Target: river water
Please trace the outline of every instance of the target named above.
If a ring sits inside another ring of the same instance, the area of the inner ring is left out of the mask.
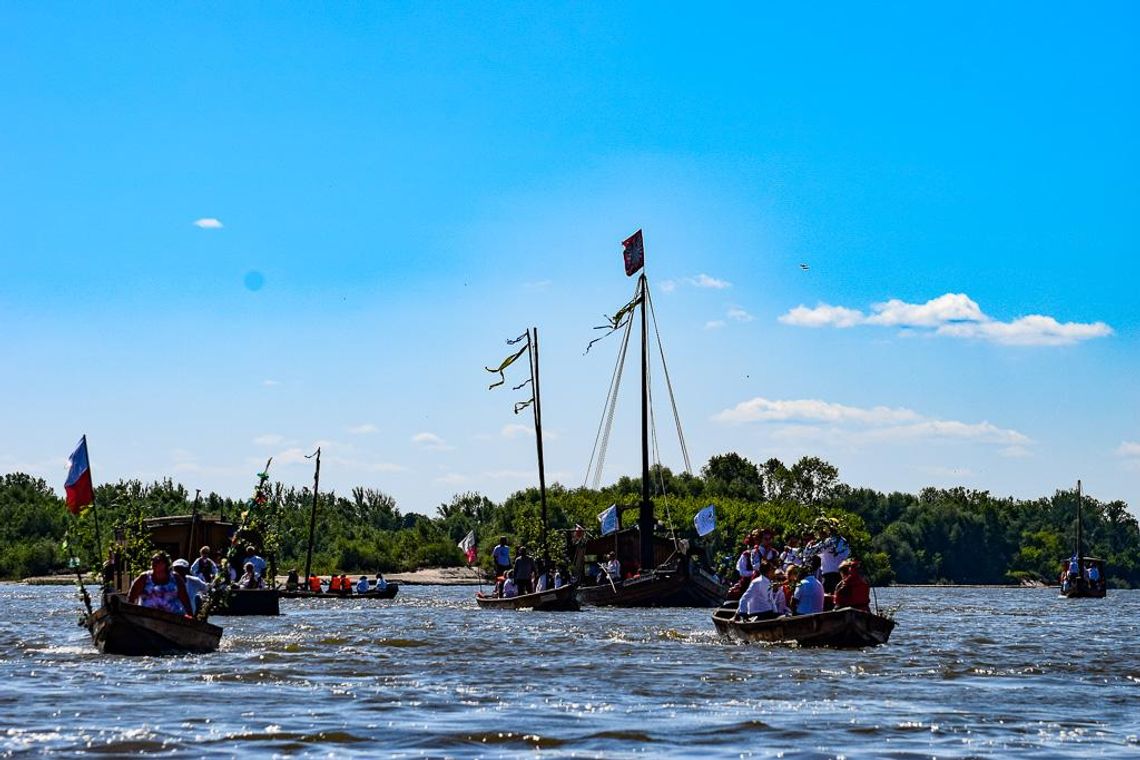
[[[469,587],[404,586],[395,601],[361,603],[284,600],[278,618],[214,618],[225,630],[220,651],[211,655],[137,659],[99,655],[77,623],[78,603],[73,588],[1,584],[0,589],[0,755],[153,753],[174,756],[492,757],[539,754],[550,757],[698,756],[867,757],[1002,757],[1027,752],[1036,757],[1140,756],[1140,591],[1111,591],[1107,600],[1064,600],[1050,589],[904,588],[878,590],[880,604],[897,608],[897,627],[888,646],[861,651],[808,650],[785,646],[729,644],[717,638],[707,610],[585,610],[576,614],[478,610]]]

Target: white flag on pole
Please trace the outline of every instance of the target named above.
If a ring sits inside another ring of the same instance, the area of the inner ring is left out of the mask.
[[[615,532],[618,527],[618,511],[615,503],[596,517],[601,525],[601,534],[604,535]]]
[[[456,545],[463,551],[467,558],[468,564],[473,563],[476,555],[476,540],[474,528]]]
[[[716,529],[716,521],[715,506],[711,504],[698,512],[694,519],[694,525],[699,536],[705,536],[712,532]]]

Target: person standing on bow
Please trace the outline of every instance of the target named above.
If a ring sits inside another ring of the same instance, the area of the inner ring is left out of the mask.
[[[507,543],[506,536],[500,536],[498,545],[493,548],[492,555],[496,578],[502,578],[511,567],[510,549]]]

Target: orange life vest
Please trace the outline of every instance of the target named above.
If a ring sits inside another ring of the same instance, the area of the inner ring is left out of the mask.
[[[339,576],[334,575],[330,577],[329,592],[335,592],[340,591],[341,587],[341,582]]]

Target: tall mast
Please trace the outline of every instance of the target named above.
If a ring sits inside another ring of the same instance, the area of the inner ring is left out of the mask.
[[[1079,561],[1082,556],[1082,508],[1081,485],[1081,481],[1078,479],[1077,488],[1077,521],[1076,544],[1076,555]]]
[[[648,430],[649,405],[648,340],[648,319],[646,299],[647,280],[644,270],[639,279],[641,320],[641,418],[642,473],[641,480],[641,500],[638,523],[640,536],[640,566],[643,573],[655,567],[653,539],[654,517],[653,506],[650,500],[649,469],[650,456]]]
[[[541,410],[539,379],[539,352],[537,328],[531,328],[528,340],[534,396],[533,413],[535,426],[541,509],[542,529],[541,536],[545,571],[549,572],[550,560],[547,536],[548,519],[546,486],[545,481]]]
[[[309,582],[315,530],[315,519],[318,502],[319,488],[320,458],[321,451],[319,446],[314,455],[316,459],[314,479],[313,501],[311,510],[304,579],[303,583],[306,590],[310,589]]]

